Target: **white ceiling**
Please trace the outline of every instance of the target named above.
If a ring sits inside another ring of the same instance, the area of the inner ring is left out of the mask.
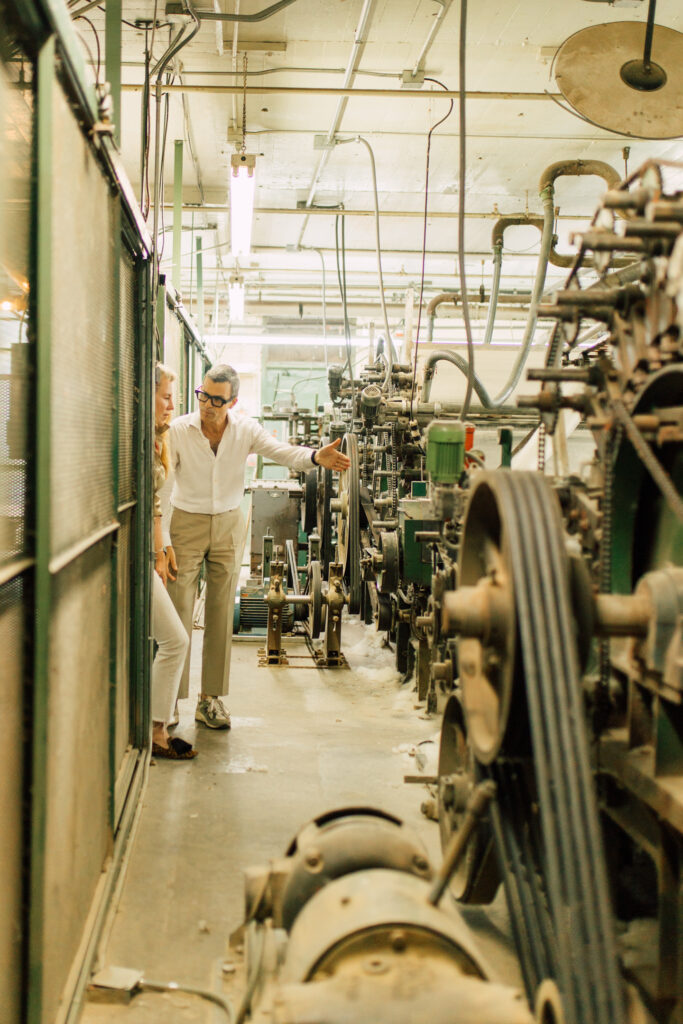
[[[341,98],[322,96],[314,90],[342,85],[364,0],[298,0],[269,20],[237,29],[237,61],[233,64],[233,24],[204,22],[198,36],[179,54],[185,86],[241,85],[242,44],[275,44],[280,48],[248,50],[248,68],[250,85],[264,88],[247,99],[247,149],[257,154],[257,194],[252,257],[242,270],[247,287],[247,311],[255,324],[264,317],[320,322],[322,284],[320,249],[325,263],[329,321],[339,324],[339,292],[336,281],[334,214],[315,214],[305,223],[296,203],[306,199],[322,153],[314,148],[314,135],[328,133]],[[651,156],[683,159],[683,141],[636,141],[596,128],[562,109],[543,91],[558,92],[551,76],[551,55],[572,33],[593,24],[646,19],[646,1],[611,4],[582,0],[509,2],[470,0],[467,42],[467,91],[542,94],[537,98],[468,99],[466,248],[469,291],[491,286],[491,230],[497,213],[541,212],[537,186],[544,167],[561,159],[600,159],[624,173],[623,146],[630,146],[629,170]],[[349,98],[338,136],[364,135],[375,149],[385,284],[392,326],[403,318],[406,290],[420,281],[427,131],[449,108],[438,86],[426,83],[418,95],[408,90],[394,98],[362,96]],[[196,269],[192,254],[193,239],[203,239],[206,333],[228,330],[227,279],[235,265],[230,255],[226,183],[233,145],[227,140],[234,117],[241,126],[242,98],[207,91],[187,93],[185,112],[180,92],[170,96],[165,169],[166,203],[173,201],[173,141],[192,134],[196,167],[185,145],[182,291],[186,304],[196,295]],[[354,88],[399,89],[401,72],[413,67],[441,6],[437,0],[376,0]],[[441,291],[457,288],[458,122],[457,103],[450,117],[432,136],[429,211],[436,215],[428,221],[425,302]],[[372,216],[345,217],[349,311],[359,328],[380,320]],[[373,197],[369,159],[364,146],[354,143],[331,150],[315,192],[315,205],[343,204],[346,211],[372,211]],[[605,186],[598,178],[561,178],[557,188],[559,250],[569,251],[569,235],[584,226]],[[528,291],[535,271],[539,233],[521,227],[506,233],[502,289]],[[459,2],[453,0],[426,60],[426,74],[458,89]],[[139,195],[141,91],[124,91],[122,103],[122,153],[130,177]],[[141,84],[145,33],[124,26],[124,83]],[[656,23],[683,31],[683,4],[678,0],[658,0]],[[125,20],[153,19],[155,0],[122,0]],[[194,0],[197,7],[235,12],[236,0]],[[239,11],[249,14],[268,6],[271,0],[240,0]],[[169,27],[157,29],[154,53],[159,57],[168,42]],[[278,95],[267,90],[282,86],[307,87],[308,94]],[[562,282],[567,271],[550,267],[548,286]],[[97,8],[89,13],[97,30],[104,27],[104,14]],[[164,266],[170,273],[171,238],[167,232]],[[219,325],[213,324],[215,290],[219,298]],[[172,227],[172,210],[164,210],[165,229]],[[202,176],[204,205],[199,198],[197,168]],[[88,41],[89,27],[77,21],[79,32]],[[163,0],[158,1],[157,16],[166,22]]]

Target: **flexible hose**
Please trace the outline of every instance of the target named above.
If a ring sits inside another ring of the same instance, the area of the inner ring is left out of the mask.
[[[483,344],[486,346],[490,345],[492,339],[498,303],[498,299],[502,268],[502,250],[503,246],[502,241],[500,243],[496,242],[493,248],[493,277]]]
[[[434,376],[433,369],[438,362],[449,362],[460,370],[463,374],[467,375],[469,369],[466,359],[455,352],[444,350],[431,353],[425,363],[424,372],[424,380],[422,398],[423,403],[429,402],[432,381]],[[487,408],[493,408],[493,403],[481,379],[475,374],[473,381],[473,388],[483,406]]]
[[[445,361],[451,362],[467,376],[469,381],[471,375],[473,388],[485,408],[497,408],[505,404],[519,382],[533,342],[537,320],[538,306],[543,295],[550,251],[553,239],[554,213],[554,189],[551,182],[541,192],[544,213],[540,252],[525,331],[520,351],[510,376],[500,393],[492,399],[485,386],[466,360],[455,353],[445,352],[433,353],[426,362],[425,369],[423,400],[425,393],[428,397],[431,387],[431,376],[427,373],[436,362]],[[467,407],[463,404],[463,419]]]

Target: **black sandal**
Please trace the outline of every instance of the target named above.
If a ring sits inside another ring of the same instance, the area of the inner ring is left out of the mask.
[[[162,758],[176,760],[190,760],[197,756],[198,751],[193,748],[191,744],[177,737],[169,737],[169,745],[165,747],[153,742],[152,747],[152,755],[156,758]]]

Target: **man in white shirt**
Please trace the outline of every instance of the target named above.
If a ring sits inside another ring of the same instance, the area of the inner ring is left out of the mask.
[[[296,470],[305,471],[317,464],[336,471],[348,468],[350,460],[338,450],[339,440],[317,450],[277,441],[253,418],[230,416],[239,392],[239,377],[232,367],[222,363],[209,369],[200,388],[195,389],[200,409],[173,420],[168,434],[174,480],[171,498],[172,513],[167,550],[170,571],[168,591],[191,639],[195,592],[202,563],[206,563],[206,593],[201,690],[194,718],[211,728],[230,728],[230,716],[220,697],[228,694],[234,601],[243,547],[245,526],[240,506],[244,491],[245,462],[250,453],[257,453]],[[179,690],[180,699],[189,695],[189,649]]]

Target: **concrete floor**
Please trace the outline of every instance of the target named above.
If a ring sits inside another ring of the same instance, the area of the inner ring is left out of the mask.
[[[417,829],[434,864],[440,861],[437,825],[420,814],[425,787],[404,784],[403,775],[416,773],[414,747],[437,736],[439,721],[423,717],[410,684],[401,687],[390,652],[380,649],[380,636],[370,629],[353,622],[345,626],[343,646],[351,666],[350,670],[318,671],[302,658],[284,668],[258,668],[257,643],[238,643],[234,646],[229,706],[234,724],[230,732],[214,732],[194,723],[194,699],[183,702],[177,734],[195,743],[200,753],[194,762],[153,764],[120,898],[100,963],[140,969],[146,978],[211,989],[236,1000],[244,977],[239,957],[228,948],[229,936],[243,921],[243,869],[282,855],[298,828],[321,812],[346,805],[374,805],[394,813]],[[164,1020],[195,1024],[224,1020],[221,1012],[191,995],[141,993],[128,1005],[86,1004],[81,1024],[152,1024]],[[477,933],[477,941],[502,980],[518,983],[517,961],[501,935],[507,925],[504,901],[498,898],[491,913],[473,909],[467,916]],[[197,689],[202,634],[195,630],[191,677]],[[287,643],[292,653],[306,654],[304,643]]]

